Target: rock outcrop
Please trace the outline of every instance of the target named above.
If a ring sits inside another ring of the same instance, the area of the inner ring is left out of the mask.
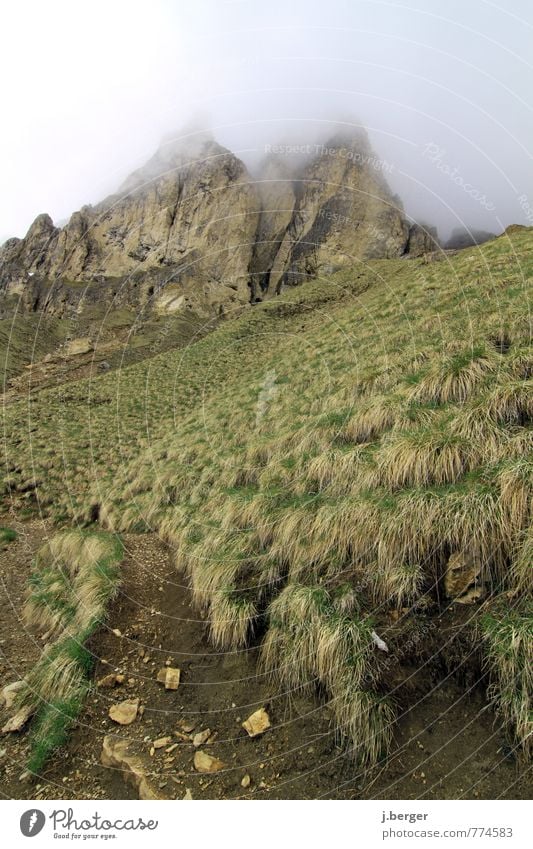
[[[3,249],[1,277],[5,288],[20,282],[29,275],[37,275],[50,281],[92,281],[100,277],[119,279],[151,270],[167,272],[155,276],[179,284],[187,305],[213,306],[225,302],[246,303],[249,299],[249,273],[250,251],[255,239],[259,214],[258,196],[243,162],[208,137],[193,145],[164,145],[145,167],[131,175],[118,192],[95,207],[84,207],[73,215],[64,229],[55,228],[47,215],[38,216],[24,240],[11,240]]]
[[[114,308],[126,305],[158,314],[191,310],[200,315],[219,315],[280,292],[284,285],[296,285],[311,277],[326,276],[340,267],[369,259],[419,255],[435,248],[437,235],[426,228],[409,225],[398,198],[392,195],[383,175],[383,166],[373,153],[365,133],[337,136],[324,145],[310,145],[308,158],[295,169],[282,154],[268,157],[254,180],[241,160],[206,134],[190,142],[165,142],[145,166],[131,174],[117,192],[94,207],[86,206],[74,213],[64,228],[55,227],[49,215],[38,215],[24,239],[10,239],[0,250],[0,314],[9,315],[9,303],[61,317],[78,314],[99,298]]]
[[[365,133],[360,133],[355,136],[337,135],[326,144],[309,146],[313,154],[290,183],[279,161],[268,160],[260,178],[262,201],[259,235],[252,278],[252,298],[258,300],[279,293],[284,285],[296,285],[308,278],[329,274],[342,267],[362,260],[399,257],[409,250],[410,229],[399,198],[393,196],[383,175],[382,164],[372,151]]]

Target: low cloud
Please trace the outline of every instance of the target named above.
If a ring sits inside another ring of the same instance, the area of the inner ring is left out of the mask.
[[[96,0],[88,9],[62,0],[46,3],[25,0],[4,10],[2,63],[4,127],[1,140],[2,202],[0,236],[23,235],[36,214],[46,211],[59,221],[84,204],[100,200],[149,157],[162,138],[187,125],[191,133],[208,127],[222,144],[232,148],[253,170],[269,145],[319,145],[340,130],[355,132],[364,125],[383,174],[412,218],[436,225],[444,239],[458,225],[499,232],[510,223],[532,224],[533,176],[529,143],[533,135],[531,100],[533,77],[529,60],[533,14],[529,4],[516,0],[500,8],[483,0],[442,4],[433,0],[413,0],[408,7],[399,0],[361,0],[242,2],[207,0],[189,3]]]

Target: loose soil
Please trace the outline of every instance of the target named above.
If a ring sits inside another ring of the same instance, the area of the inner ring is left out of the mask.
[[[418,673],[409,698],[410,709],[400,712],[392,755],[373,772],[360,772],[342,745],[326,701],[312,692],[287,694],[276,689],[257,669],[257,647],[234,653],[217,652],[209,642],[205,622],[191,606],[189,591],[173,567],[171,551],[154,535],[126,534],[122,586],[107,621],[90,645],[95,658],[94,687],[66,746],[53,758],[41,776],[24,777],[23,771],[29,748],[29,733],[7,734],[0,738],[0,793],[3,798],[54,799],[116,799],[137,798],[119,771],[100,765],[103,736],[113,733],[127,739],[162,798],[181,799],[189,789],[194,799],[246,798],[277,799],[383,799],[530,798],[527,768],[519,766],[486,700],[484,683],[443,672],[437,681],[434,666]],[[48,523],[35,520],[18,521],[5,515],[0,524],[15,528],[19,537],[1,550],[0,670],[2,686],[23,677],[43,649],[41,635],[29,633],[21,618],[27,580],[36,551],[54,529]],[[191,735],[208,727],[214,733],[202,749],[225,762],[225,768],[214,775],[201,775],[193,769],[194,748]],[[130,727],[117,726],[107,715],[112,703],[138,696],[145,711]],[[262,737],[250,739],[240,724],[259,706],[267,709],[272,726]],[[177,691],[167,691],[156,681],[157,671],[166,664],[181,668],[181,682]],[[125,682],[112,688],[97,687],[98,680],[111,672],[123,673]],[[168,754],[162,747],[151,754],[153,740],[167,735],[178,745]],[[12,712],[0,708],[2,726]],[[250,776],[250,786],[242,788],[243,776]]]

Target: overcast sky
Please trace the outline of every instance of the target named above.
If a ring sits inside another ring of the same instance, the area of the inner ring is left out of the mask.
[[[1,59],[3,127],[0,137],[1,198],[0,239],[23,234],[36,215],[46,210],[59,222],[82,205],[100,200],[149,157],[163,136],[179,132],[189,122],[212,128],[216,137],[253,165],[269,143],[291,139],[303,142],[350,124],[365,124],[375,149],[387,164],[387,178],[412,217],[438,225],[442,236],[461,224],[497,231],[512,222],[533,223],[533,75],[532,71],[533,5],[530,0],[338,0],[112,0],[91,0],[91,4],[63,0],[20,0],[3,6]]]

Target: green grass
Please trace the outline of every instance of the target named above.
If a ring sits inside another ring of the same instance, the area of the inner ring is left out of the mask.
[[[281,686],[319,687],[329,693],[340,730],[363,764],[374,763],[389,746],[395,704],[384,696],[385,681],[367,631],[370,621],[385,639],[395,612],[419,604],[437,611],[456,600],[443,593],[450,556],[463,557],[481,594],[470,615],[473,629],[487,611],[507,597],[522,601],[529,589],[531,498],[533,487],[531,380],[533,368],[531,313],[532,231],[522,230],[479,247],[427,265],[423,260],[377,260],[304,285],[252,308],[187,347],[163,353],[116,372],[39,393],[33,400],[7,404],[3,410],[7,450],[5,490],[13,502],[40,509],[45,515],[88,524],[95,520],[112,532],[155,529],[174,549],[176,566],[190,579],[195,601],[209,619],[213,641],[231,651],[261,636],[263,658],[279,636],[275,667],[288,670]],[[492,670],[497,666],[480,626],[478,644]],[[524,724],[512,721],[510,712],[503,715],[523,746]],[[323,591],[328,604],[313,605],[304,589]],[[336,591],[346,584],[352,589],[341,604]],[[405,642],[416,625],[406,613]],[[494,671],[492,688],[503,690],[503,679]],[[335,620],[335,603],[351,624]],[[25,486],[30,477],[37,482],[28,500]],[[298,652],[308,638],[312,651]]]
[[[531,601],[523,603],[514,609],[510,609],[501,600],[490,613],[481,618],[481,628],[486,647],[487,666],[492,680],[489,693],[506,726],[521,743],[521,748],[526,757],[530,756],[533,746],[533,668],[531,662],[531,647],[533,643],[533,606]]]
[[[18,698],[20,704],[30,704],[34,710],[30,734],[30,751],[27,768],[34,774],[39,774],[52,754],[65,743],[70,728],[80,714],[88,688],[93,661],[87,642],[104,621],[109,604],[117,590],[119,581],[119,566],[123,553],[121,542],[110,534],[87,531],[67,531],[54,536],[39,552],[29,584],[25,615],[26,622],[31,626],[47,630],[48,639],[53,638],[25,679],[25,685]]]

